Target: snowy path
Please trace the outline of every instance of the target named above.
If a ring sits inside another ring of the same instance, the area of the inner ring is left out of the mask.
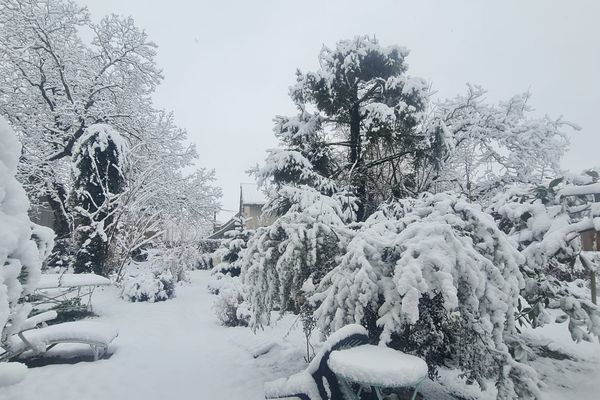
[[[288,371],[280,371],[274,375],[267,359],[260,361],[253,359],[249,352],[235,344],[245,341],[256,341],[249,329],[239,328],[226,328],[218,325],[210,309],[212,298],[205,288],[208,271],[194,271],[192,275],[192,284],[178,288],[177,297],[169,301],[155,304],[141,303],[128,303],[117,298],[114,288],[98,294],[95,300],[95,311],[102,316],[100,320],[118,327],[120,334],[111,347],[115,354],[109,359],[75,364],[51,365],[31,369],[25,381],[15,386],[0,390],[0,400],[70,400],[121,399],[125,400],[182,399],[263,399],[263,382],[283,375]],[[280,339],[291,324],[284,320],[270,335]],[[51,352],[80,351],[81,347],[62,345]]]

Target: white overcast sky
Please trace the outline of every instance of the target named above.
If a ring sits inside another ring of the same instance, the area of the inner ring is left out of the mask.
[[[177,123],[188,131],[190,140],[196,143],[200,157],[199,165],[217,170],[217,184],[223,188],[223,209],[238,209],[239,183],[249,181],[246,170],[264,159],[265,149],[276,146],[272,131],[272,118],[277,114],[289,114],[295,112],[287,96],[288,86],[293,83],[295,69],[312,70],[317,67],[317,55],[322,45],[334,46],[336,41],[360,34],[375,35],[383,45],[398,44],[411,49],[409,74],[428,79],[441,97],[450,97],[464,90],[466,82],[480,84],[489,90],[489,101],[498,101],[528,90],[534,94],[531,103],[538,113],[568,119],[584,128],[573,134],[571,149],[563,163],[564,168],[576,170],[599,165],[600,139],[600,0],[548,1],[485,1],[481,0],[463,1],[405,1],[247,0],[196,1],[188,0],[75,0],[88,6],[94,21],[109,13],[132,16],[159,47],[157,60],[166,76],[155,97],[158,106],[175,112]]]

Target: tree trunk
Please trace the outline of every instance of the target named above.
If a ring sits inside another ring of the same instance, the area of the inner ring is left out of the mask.
[[[366,213],[367,197],[365,173],[363,169],[363,161],[361,153],[361,146],[362,148],[360,129],[360,119],[359,104],[357,103],[350,109],[350,158],[349,160],[352,166],[351,182],[355,189],[359,201],[357,213],[357,221],[364,221],[367,217]]]
[[[68,217],[67,204],[67,193],[65,188],[61,183],[53,182],[50,190],[51,194],[47,196],[47,201],[53,213],[54,221],[52,227],[56,235],[55,245],[50,256],[46,261],[48,266],[52,267],[59,266],[64,266],[68,265],[72,247],[72,227]]]
[[[51,188],[52,194],[47,197],[49,205],[53,212],[54,220],[54,226],[52,227],[58,239],[68,238],[71,233],[71,226],[68,219],[66,204],[67,195],[66,190],[62,184],[54,182]]]

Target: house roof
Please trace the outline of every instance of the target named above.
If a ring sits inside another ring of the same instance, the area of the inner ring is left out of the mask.
[[[230,220],[220,227],[220,229],[209,236],[208,235],[207,239],[222,239],[225,237],[225,233],[235,228],[235,217],[240,215],[239,214],[235,214],[235,216],[230,219]]]

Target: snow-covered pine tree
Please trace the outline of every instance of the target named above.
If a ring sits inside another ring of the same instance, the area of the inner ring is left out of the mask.
[[[41,274],[41,264],[52,249],[54,233],[49,229],[32,224],[28,215],[29,202],[22,186],[15,178],[21,149],[14,133],[5,120],[0,117],[0,347],[7,347],[6,341],[8,337],[21,331],[23,322],[28,316],[32,309],[31,305],[23,301],[24,297],[35,289]],[[23,370],[15,367],[13,373]],[[0,387],[5,380],[0,378]]]
[[[96,124],[87,129],[85,134],[75,146],[73,159],[74,193],[73,200],[76,204],[75,209],[78,215],[76,232],[77,240],[77,249],[75,257],[74,268],[76,273],[87,272],[92,272],[103,275],[108,274],[108,231],[115,228],[112,225],[114,211],[118,196],[123,190],[124,178],[122,172],[125,156],[126,146],[120,134],[109,125],[103,124]]]
[[[539,397],[536,374],[530,367],[513,360],[507,344],[516,332],[514,317],[517,307],[519,292],[525,282],[518,266],[525,260],[507,236],[499,230],[491,216],[465,199],[452,194],[424,194],[416,199],[402,200],[384,205],[365,222],[346,247],[346,253],[340,257],[335,268],[322,279],[311,299],[317,308],[314,315],[322,332],[332,332],[351,322],[363,324],[384,343],[401,350],[416,353],[427,359],[430,365],[453,365],[463,370],[470,381],[477,381],[484,389],[487,379],[495,380],[500,399]]]
[[[421,129],[428,100],[428,85],[424,80],[406,75],[408,49],[396,46],[382,47],[376,39],[359,35],[355,39],[339,41],[334,49],[323,47],[319,55],[319,68],[316,72],[297,73],[297,82],[290,90],[290,95],[300,113],[294,117],[277,117],[275,133],[286,149],[297,153],[293,155],[274,153],[271,157],[279,159],[293,157],[293,162],[301,164],[308,160],[316,174],[329,178],[349,189],[358,199],[357,219],[362,220],[375,210],[379,203],[390,196],[397,196],[410,192],[414,185],[413,164],[426,155],[437,143],[430,133]],[[274,179],[308,184],[319,177],[299,174],[293,169],[280,169]]]
[[[335,265],[335,257],[341,254],[352,233],[347,224],[364,218],[375,209],[383,199],[408,193],[414,188],[414,165],[424,158],[428,159],[439,144],[435,134],[421,130],[428,100],[428,86],[424,80],[407,76],[406,49],[397,46],[383,47],[373,38],[362,36],[338,42],[333,50],[324,46],[319,56],[320,68],[315,72],[297,73],[297,81],[289,92],[299,112],[295,117],[276,116],[274,132],[284,148],[270,151],[264,165],[256,171],[257,180],[269,190],[271,200],[264,211],[280,217],[272,226],[258,229],[249,242],[242,260],[242,279],[247,288],[256,324],[268,323],[271,309],[298,310],[297,296],[302,296],[301,287],[309,277],[316,283]]]

